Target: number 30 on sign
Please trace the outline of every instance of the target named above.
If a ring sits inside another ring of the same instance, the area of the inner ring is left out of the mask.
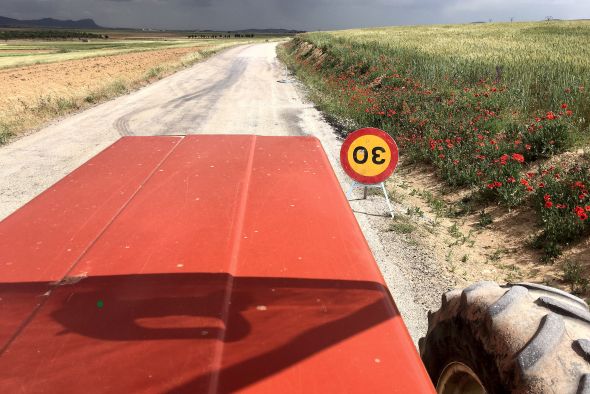
[[[346,173],[354,180],[362,184],[375,184],[380,183],[387,179],[393,172],[398,162],[399,153],[397,145],[390,135],[381,130],[374,128],[363,128],[348,135],[341,148],[340,155],[341,164]]]

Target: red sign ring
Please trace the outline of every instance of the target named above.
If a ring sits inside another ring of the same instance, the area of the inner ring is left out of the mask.
[[[363,128],[349,134],[341,147],[340,154],[340,160],[343,168],[347,175],[357,182],[364,184],[376,184],[385,181],[393,172],[398,164],[399,156],[399,151],[396,143],[391,136],[384,131],[376,128]],[[355,140],[366,135],[373,135],[383,140],[389,147],[391,154],[391,159],[387,167],[379,174],[372,176],[367,176],[359,173],[354,170],[348,161],[348,152],[350,147]]]

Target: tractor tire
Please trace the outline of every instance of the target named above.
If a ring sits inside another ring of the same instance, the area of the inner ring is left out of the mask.
[[[494,282],[479,282],[462,290],[454,290],[443,294],[441,308],[428,316],[428,330],[426,336],[419,341],[420,354],[428,372],[439,393],[561,393],[590,394],[590,313],[586,302],[568,293],[546,286],[528,283],[522,283],[500,286]]]

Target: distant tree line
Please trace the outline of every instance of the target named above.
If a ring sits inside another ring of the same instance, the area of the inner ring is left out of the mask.
[[[228,39],[233,37],[234,38],[252,38],[256,36],[253,34],[241,34],[235,33],[233,34],[198,34],[188,35],[187,37],[190,39]]]
[[[108,39],[109,35],[98,34],[79,31],[46,30],[8,30],[4,31],[0,31],[0,40],[21,39],[37,39],[44,40],[67,39]]]

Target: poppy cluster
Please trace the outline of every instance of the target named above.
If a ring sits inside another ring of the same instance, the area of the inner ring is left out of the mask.
[[[589,193],[586,185],[590,185],[590,171],[585,167],[574,165],[566,170],[554,166],[547,168],[542,168],[534,177],[539,178],[537,193],[540,207],[539,211],[543,225],[545,239],[549,242],[567,242],[583,234],[590,225],[589,215],[590,211],[590,202]]]

